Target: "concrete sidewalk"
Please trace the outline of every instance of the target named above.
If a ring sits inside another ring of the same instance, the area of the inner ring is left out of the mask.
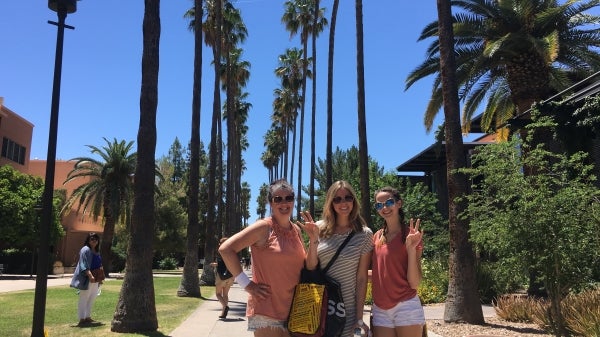
[[[253,333],[247,331],[247,320],[245,316],[247,296],[248,294],[235,283],[231,289],[229,295],[229,305],[230,309],[226,319],[218,319],[221,312],[221,306],[215,296],[204,300],[192,314],[178,327],[169,334],[170,337],[226,337],[231,336],[252,337]],[[0,292],[7,292],[31,289],[35,289],[35,279],[27,276],[10,276],[5,274],[0,280]],[[444,304],[424,306],[426,319],[443,319],[444,309]],[[47,281],[48,287],[69,285],[72,276],[66,274],[61,277],[49,276]],[[494,308],[487,306],[483,306],[484,317],[490,317],[495,316]],[[370,306],[365,306],[363,321],[369,322]],[[443,337],[434,333],[429,332],[429,337]]]
[[[245,316],[247,296],[247,293],[239,287],[237,283],[234,284],[229,293],[229,305],[230,309],[226,319],[218,319],[221,312],[221,306],[215,296],[205,301],[177,328],[169,334],[172,337],[222,337],[235,336],[252,337],[253,333],[247,331],[247,320]],[[425,314],[427,319],[443,319],[444,305],[436,305],[434,306],[425,306]],[[364,312],[363,320],[368,323],[371,311],[370,306],[366,306]],[[429,331],[428,337],[443,337]]]

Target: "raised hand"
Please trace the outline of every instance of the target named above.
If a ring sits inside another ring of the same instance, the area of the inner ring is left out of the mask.
[[[419,229],[421,221],[420,218],[415,221],[411,217],[409,224],[409,232],[406,238],[406,245],[407,249],[415,248],[416,249],[423,249],[422,243],[423,233]]]
[[[304,223],[302,223],[297,221],[296,224],[305,232],[306,232],[309,237],[310,241],[313,242],[319,239],[319,232],[320,232],[319,228],[313,218],[309,211],[302,211],[300,213],[304,221]]]

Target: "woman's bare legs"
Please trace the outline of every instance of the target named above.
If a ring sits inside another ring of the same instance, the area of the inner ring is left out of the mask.
[[[374,337],[421,337],[422,335],[423,325],[412,325],[410,326],[398,326],[394,328],[390,328],[378,326],[372,326]]]

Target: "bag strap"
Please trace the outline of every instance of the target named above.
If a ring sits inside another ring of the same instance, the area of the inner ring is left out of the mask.
[[[323,271],[324,275],[333,264],[343,249],[354,235],[355,233],[356,232],[352,231],[343,242],[338,249],[335,254],[324,269],[322,269],[322,273]]]

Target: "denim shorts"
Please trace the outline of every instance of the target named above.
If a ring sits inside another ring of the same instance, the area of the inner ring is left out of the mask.
[[[425,319],[423,307],[418,296],[416,296],[406,301],[400,302],[397,305],[390,309],[385,310],[380,308],[373,304],[372,308],[373,320],[373,325],[382,327],[393,328],[397,326],[402,326],[421,325],[425,324]]]
[[[276,319],[267,316],[261,315],[256,315],[248,317],[248,331],[255,331],[259,329],[268,328],[275,329],[279,329],[287,331],[287,321],[276,320]]]

